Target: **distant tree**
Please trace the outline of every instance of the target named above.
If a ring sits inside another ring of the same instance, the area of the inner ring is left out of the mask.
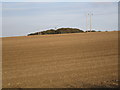
[[[81,30],[76,28],[60,28],[55,31],[60,34],[65,33],[74,33],[85,32]]]
[[[50,34],[57,34],[70,33],[78,33],[83,32],[85,31],[75,28],[60,28],[56,30],[52,29],[44,31],[34,33],[28,34],[28,36],[33,35],[38,35],[40,32],[41,35]]]
[[[94,30],[90,30],[92,31],[89,30],[85,32],[97,32]]]
[[[90,31],[93,32],[97,32],[94,30]]]

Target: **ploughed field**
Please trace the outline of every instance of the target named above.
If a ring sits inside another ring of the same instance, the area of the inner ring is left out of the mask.
[[[98,32],[80,33],[68,34],[48,35],[30,36],[14,37],[10,37],[2,38],[3,43],[2,54],[3,52],[2,59],[2,78],[3,83],[2,84],[3,88],[81,88],[112,87],[117,87],[118,85],[118,33],[117,31],[115,32]]]

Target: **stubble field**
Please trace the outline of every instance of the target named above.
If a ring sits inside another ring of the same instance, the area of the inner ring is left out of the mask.
[[[117,31],[115,32],[97,32],[85,33],[67,34],[49,35],[33,36],[11,37],[2,38],[2,43],[3,47],[2,54],[2,74],[3,88],[78,88],[111,87],[117,87],[118,85],[118,33]]]

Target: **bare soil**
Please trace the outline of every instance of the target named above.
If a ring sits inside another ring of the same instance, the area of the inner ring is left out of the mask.
[[[101,88],[105,87],[109,88],[110,87],[114,87],[112,88],[118,87],[118,33],[117,31],[115,32],[98,32],[80,33],[68,34],[48,35],[32,36],[10,37],[2,38],[2,42],[3,47],[2,54],[2,74],[3,88],[97,88],[95,87]]]

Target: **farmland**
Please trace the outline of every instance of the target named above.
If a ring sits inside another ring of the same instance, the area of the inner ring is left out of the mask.
[[[117,87],[118,83],[118,32],[116,31],[114,32],[98,32],[80,33],[68,34],[44,35],[30,36],[10,37],[6,37],[2,38],[2,55],[2,74],[3,88],[80,88],[101,87]]]

